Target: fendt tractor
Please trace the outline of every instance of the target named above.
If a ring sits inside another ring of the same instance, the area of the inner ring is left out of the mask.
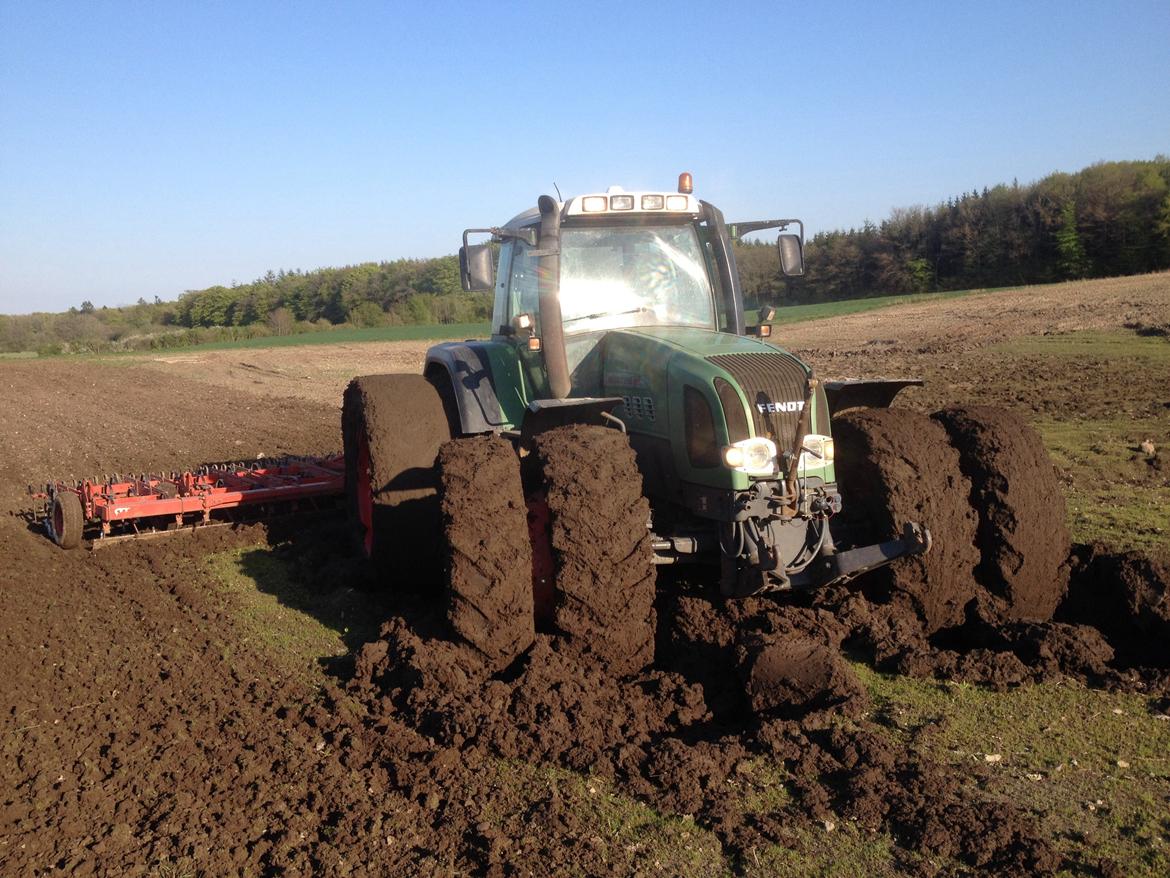
[[[870,542],[842,511],[830,419],[843,407],[885,407],[914,380],[819,381],[805,362],[769,341],[768,309],[748,326],[732,243],[748,233],[777,229],[779,263],[785,277],[803,275],[803,223],[796,219],[727,223],[718,208],[694,196],[691,175],[683,173],[676,191],[626,191],[618,187],[561,201],[546,195],[503,226],[465,230],[459,260],[464,290],[495,290],[490,339],[436,344],[427,353],[424,375],[370,375],[352,380],[342,405],[348,504],[365,554],[388,559],[395,576],[424,575],[435,552],[446,557],[449,617],[457,635],[502,668],[532,641],[533,623],[625,655],[633,669],[652,655],[656,565],[705,564],[726,597],[835,584],[931,548],[930,522],[900,521]]]

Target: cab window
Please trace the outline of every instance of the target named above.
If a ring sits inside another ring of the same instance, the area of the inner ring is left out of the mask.
[[[509,275],[508,298],[509,305],[507,317],[509,321],[518,314],[528,313],[538,317],[538,296],[539,292],[538,271],[539,257],[532,256],[533,248],[527,242],[517,239],[513,244],[511,265]]]

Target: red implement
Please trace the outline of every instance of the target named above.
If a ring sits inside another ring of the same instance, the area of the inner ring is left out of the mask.
[[[259,517],[279,509],[319,508],[321,502],[344,494],[344,457],[338,455],[324,458],[286,458],[245,463],[207,465],[193,472],[174,473],[169,477],[143,475],[47,484],[45,491],[34,495],[45,500],[45,524],[50,537],[66,549],[78,545],[86,534],[108,537],[116,532],[140,533],[142,529],[157,530],[209,523],[215,518],[232,518],[232,510],[243,509]]]

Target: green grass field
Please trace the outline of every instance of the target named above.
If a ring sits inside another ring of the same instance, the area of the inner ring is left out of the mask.
[[[464,324],[414,325],[368,328],[345,328],[285,336],[214,342],[182,348],[170,348],[166,350],[222,350],[322,344],[342,344],[368,342],[417,341],[451,338],[486,338],[490,333],[490,325],[486,323],[468,323]],[[862,298],[815,304],[785,306],[778,308],[773,324],[780,325],[844,315],[917,302],[938,302],[975,293],[990,292],[986,290],[965,290],[951,292]],[[757,319],[757,313],[751,310],[747,315],[749,323]]]
[[[860,298],[810,304],[778,306],[772,325],[781,325],[859,313],[893,306],[924,302],[939,302],[974,294],[999,291],[990,289],[973,289],[969,290]],[[749,311],[746,316],[749,324],[757,319],[758,311]]]
[[[1085,403],[1087,410],[1031,418],[1064,480],[1070,530],[1076,542],[1101,541],[1115,548],[1157,552],[1164,549],[1170,537],[1170,482],[1139,447],[1145,438],[1154,441],[1164,460],[1170,441],[1170,411],[1156,398],[1126,403],[1126,391],[1104,388],[1106,399]],[[1053,371],[1059,373],[1064,361],[1075,360],[1088,364],[1105,361],[1123,368],[1133,382],[1152,389],[1170,387],[1170,345],[1165,338],[1124,331],[1085,331],[1058,335],[1021,337],[998,345],[990,350],[1030,362],[1059,361]],[[1122,397],[1114,402],[1108,397],[1120,391]],[[1148,396],[1149,390],[1143,390],[1140,399]]]
[[[369,342],[413,341],[484,337],[490,332],[489,324],[467,323],[463,324],[415,325],[362,328],[351,327],[281,336],[262,337],[235,341],[222,341],[184,347],[167,348],[166,352],[184,350],[222,350],[329,344],[343,344]],[[160,351],[134,352],[156,354]]]
[[[269,336],[245,339],[218,341],[154,349],[119,352],[112,356],[154,355],[165,352],[253,349],[305,345],[346,344],[369,342],[422,341],[461,338],[486,338],[490,333],[490,326],[487,322],[431,325],[409,325],[363,328],[347,327],[281,336]],[[990,288],[948,292],[870,297],[811,304],[779,306],[772,324],[781,325],[864,312],[894,306],[920,302],[939,302],[958,297],[979,293],[996,292]],[[39,355],[33,351],[15,353],[0,353],[0,359],[33,358]],[[749,325],[757,321],[759,313],[752,308],[745,313]]]

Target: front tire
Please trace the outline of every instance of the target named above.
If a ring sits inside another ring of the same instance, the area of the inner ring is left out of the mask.
[[[604,663],[617,675],[636,673],[651,664],[654,656],[656,572],[649,530],[649,505],[642,493],[642,478],[626,434],[609,427],[574,425],[552,429],[535,437],[535,453],[549,512],[551,547],[555,565],[553,622],[576,651]]]
[[[924,622],[928,634],[964,622],[967,605],[980,594],[973,572],[980,559],[975,543],[978,519],[970,504],[971,483],[961,470],[959,454],[951,445],[945,428],[928,416],[906,409],[851,409],[834,418],[832,430],[836,445],[835,465],[846,518],[854,532],[870,543],[898,537],[906,522],[916,522],[931,530],[932,548],[924,554],[904,557],[864,577],[863,585],[891,597],[901,595],[909,598]]]
[[[973,485],[972,503],[979,516],[977,540],[983,559],[976,573],[986,588],[1002,602],[997,611],[1007,621],[1049,621],[1067,591],[1070,540],[1066,525],[1066,504],[1053,464],[1038,433],[1019,414],[998,407],[972,406],[945,409],[933,415],[946,429],[960,456],[962,469]]]
[[[450,441],[439,452],[440,502],[448,573],[447,619],[456,637],[477,651],[494,671],[501,671],[532,644],[535,637],[532,582],[532,556],[519,461],[511,444],[493,433]]]

